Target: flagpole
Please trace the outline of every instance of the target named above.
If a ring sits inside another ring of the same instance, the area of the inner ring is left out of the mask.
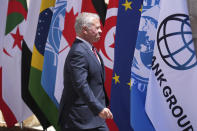
[[[20,128],[23,129],[23,121],[19,123]]]

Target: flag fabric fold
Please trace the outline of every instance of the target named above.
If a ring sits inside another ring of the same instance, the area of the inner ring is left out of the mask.
[[[114,64],[112,81],[111,94],[111,110],[113,114],[114,118],[115,121],[120,131],[130,131],[133,129],[130,125],[130,88],[131,82],[130,84],[131,72],[131,64],[134,52],[136,41],[137,36],[137,32],[139,24],[140,14],[141,14],[140,10],[142,2],[141,0],[137,1],[131,0],[119,0],[118,13],[117,17],[116,34],[115,39],[114,60]]]
[[[114,54],[115,38],[116,26],[118,7],[118,0],[109,0],[108,7],[107,5],[107,10],[106,14],[105,23],[102,31],[101,38],[98,44],[99,46],[99,53],[103,59],[104,60],[105,70],[105,89],[107,93],[109,100],[111,96],[111,85],[113,69],[114,59]],[[118,128],[114,121],[114,120],[107,119],[106,121],[110,131],[118,131]]]
[[[8,2],[7,18],[6,25],[4,41],[3,45],[2,64],[2,87],[3,99],[4,99],[6,103],[12,111],[18,122],[21,122],[33,114],[32,113],[31,111],[22,99],[21,94],[21,60],[22,42],[23,38],[26,28],[27,8],[26,0],[22,0],[18,1],[17,0],[13,0]]]
[[[110,99],[111,91],[111,85],[113,69],[114,59],[114,52],[115,42],[116,24],[117,20],[118,4],[118,0],[109,0],[108,6],[106,14],[105,23],[102,31],[101,38],[98,44],[99,44],[99,53],[103,59],[104,60],[106,75],[105,86],[107,93],[107,94]]]
[[[58,110],[56,106],[47,94],[43,88],[41,84],[41,78],[43,66],[44,58],[44,51],[49,30],[53,13],[53,11],[52,10],[55,4],[55,0],[42,0],[41,3],[39,18],[37,28],[36,35],[34,43],[32,57],[30,73],[29,90],[32,96],[41,110],[47,118],[51,125],[53,125],[57,131],[61,130],[57,123],[58,121]]]
[[[91,0],[93,6],[99,16],[101,20],[101,22],[103,25],[104,27],[105,21],[107,8],[105,7],[107,7],[104,0]]]
[[[3,48],[4,36],[5,32],[6,20],[7,9],[8,5],[8,1],[6,0],[2,0],[0,6],[0,13],[1,11],[0,16],[1,19],[0,24],[0,106],[1,104],[0,109],[2,113],[7,126],[10,127],[14,126],[14,125],[17,121],[13,113],[3,99],[2,92],[2,62]]]
[[[134,130],[139,131],[146,130],[150,131],[154,131],[155,130],[145,111],[145,105],[147,88],[150,72],[151,66],[154,47],[155,42],[155,38],[157,27],[160,8],[159,5],[160,0],[144,0],[143,3],[142,16],[141,14],[140,22],[136,44],[133,61],[132,60],[131,75],[131,117],[130,115],[131,121],[131,126],[132,126]]]
[[[64,88],[63,83],[63,70],[65,59],[72,43],[74,41],[76,34],[75,35],[74,25],[75,19],[78,14],[79,12],[80,14],[81,8],[82,0],[77,1],[69,0],[68,0],[65,14],[64,28],[62,34],[62,35],[58,52],[57,65],[56,80],[55,84],[54,95],[58,102],[59,104],[60,102],[60,101],[63,89]]]
[[[48,128],[50,125],[49,120],[48,122],[47,118],[41,110],[34,99],[33,98],[29,91],[28,87],[29,85],[29,78],[31,63],[32,53],[35,37],[39,14],[41,1],[39,0],[35,0],[33,1],[31,0],[29,5],[27,19],[26,23],[27,25],[26,29],[22,46],[22,64],[21,68],[22,72],[22,97],[24,101],[34,114],[36,116],[43,128],[44,129]]]
[[[156,130],[163,131],[176,131],[180,130],[187,131],[192,131],[197,129],[197,125],[196,121],[197,115],[197,105],[194,101],[196,98],[196,94],[197,88],[196,84],[197,72],[197,65],[196,54],[193,41],[191,28],[190,21],[188,14],[187,1],[183,0],[161,0],[160,6],[160,10],[158,24],[157,33],[154,37],[156,42],[152,59],[152,64],[151,73],[148,86],[146,101],[146,111]]]
[[[53,16],[51,22],[50,28],[48,36],[46,43],[44,54],[44,62],[43,67],[42,78],[41,83],[42,81],[42,86],[53,102],[57,107],[58,109],[59,105],[59,104],[57,100],[54,95],[55,86],[57,67],[58,59],[58,55],[60,43],[62,35],[62,31],[64,28],[65,13],[67,4],[67,0],[57,0],[55,6],[53,10]]]

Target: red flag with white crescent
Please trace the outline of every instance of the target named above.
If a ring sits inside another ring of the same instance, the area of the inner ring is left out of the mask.
[[[106,76],[105,86],[107,93],[109,99],[111,96],[111,84],[113,71],[114,57],[115,38],[116,24],[118,8],[118,0],[109,0],[109,2],[106,16],[105,23],[102,34],[101,39],[99,42],[100,48],[99,47],[99,52],[102,57],[104,61],[105,66]],[[107,124],[110,130],[111,131],[118,131],[118,128],[113,120],[107,120]]]

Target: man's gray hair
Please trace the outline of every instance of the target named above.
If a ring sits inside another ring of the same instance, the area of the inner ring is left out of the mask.
[[[76,34],[80,34],[82,30],[82,27],[87,26],[85,27],[90,27],[92,24],[93,19],[99,19],[99,16],[97,14],[84,12],[80,14],[76,17],[75,26],[75,28]]]

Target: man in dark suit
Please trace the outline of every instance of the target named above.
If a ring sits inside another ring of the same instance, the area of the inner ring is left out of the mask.
[[[65,62],[64,69],[64,88],[63,93],[61,99],[59,111],[59,123],[61,127],[62,131],[81,131],[85,130],[90,131],[107,131],[109,130],[105,122],[105,119],[113,119],[113,116],[111,112],[107,107],[109,103],[106,93],[104,85],[105,78],[105,74],[103,60],[93,46],[92,43],[97,42],[100,38],[101,33],[100,22],[98,15],[91,13],[81,13],[76,19],[75,25],[75,29],[77,37],[72,46],[69,52]]]

